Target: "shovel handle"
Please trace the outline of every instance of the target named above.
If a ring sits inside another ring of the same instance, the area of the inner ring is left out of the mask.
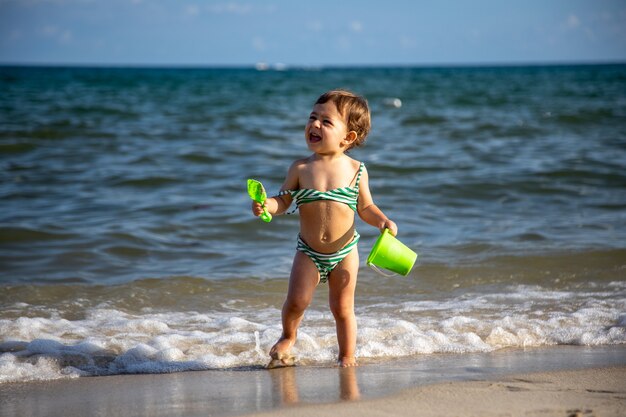
[[[265,222],[269,222],[272,220],[272,216],[267,210],[263,203],[263,212],[260,216],[263,221]]]

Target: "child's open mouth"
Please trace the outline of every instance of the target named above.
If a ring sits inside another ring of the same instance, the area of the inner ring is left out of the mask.
[[[322,139],[319,135],[315,134],[311,134],[310,133],[309,138],[310,143],[316,143],[321,141]]]

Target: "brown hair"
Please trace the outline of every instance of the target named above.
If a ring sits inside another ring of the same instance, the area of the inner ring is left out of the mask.
[[[371,126],[371,118],[367,100],[363,97],[346,90],[339,89],[329,91],[321,95],[314,104],[323,104],[330,101],[334,103],[341,116],[345,118],[348,131],[356,131],[357,137],[348,149],[360,146],[364,143]]]

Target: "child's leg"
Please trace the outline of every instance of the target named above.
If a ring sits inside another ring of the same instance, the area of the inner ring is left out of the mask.
[[[336,322],[336,328],[339,347],[338,363],[340,367],[356,366],[355,352],[356,348],[357,328],[356,319],[354,311],[354,300],[356,285],[359,262],[358,252],[355,247],[353,251],[348,254],[344,260],[334,268],[329,277],[329,301],[330,307]]]
[[[288,354],[296,339],[297,330],[305,312],[313,297],[315,289],[319,281],[319,273],[316,266],[307,255],[301,252],[297,251],[293,263],[289,283],[288,293],[282,309],[282,320],[283,332],[281,337],[270,351],[270,356],[276,359],[280,359],[283,355]]]

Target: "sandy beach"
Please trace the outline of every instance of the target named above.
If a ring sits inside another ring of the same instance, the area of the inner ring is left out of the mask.
[[[332,367],[305,366],[267,371],[259,367],[222,371],[218,370],[149,375],[119,375],[103,377],[87,377],[52,381],[0,384],[0,416],[8,416],[178,416],[310,416],[341,415],[349,417],[382,416],[626,416],[626,350],[623,346],[587,347],[569,347],[516,350],[477,354],[457,354],[429,355],[404,361],[396,360],[384,363],[365,363],[357,368],[340,369]]]

